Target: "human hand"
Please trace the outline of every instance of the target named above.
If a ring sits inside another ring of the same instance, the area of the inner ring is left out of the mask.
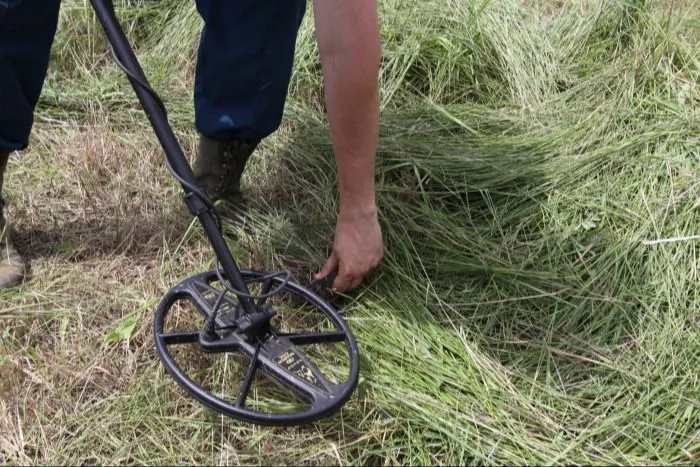
[[[360,213],[354,212],[345,212],[341,210],[336,227],[332,252],[325,265],[315,276],[315,280],[321,281],[337,269],[337,275],[333,283],[330,287],[332,291],[343,293],[356,289],[367,274],[377,266],[383,257],[383,245],[382,234],[375,207],[372,210]]]

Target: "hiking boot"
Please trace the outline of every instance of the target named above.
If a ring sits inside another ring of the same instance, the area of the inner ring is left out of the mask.
[[[204,188],[206,193],[214,202],[224,200],[234,204],[241,201],[241,178],[248,160],[260,141],[251,141],[237,140],[226,142],[221,142],[213,140],[204,136],[200,136],[198,156],[193,167],[194,174],[199,184]]]
[[[5,202],[1,195],[5,171],[9,157],[9,153],[0,153],[0,290],[10,288],[18,284],[23,280],[25,272],[25,264],[22,258],[13,246],[9,227],[6,222],[4,215],[4,208]]]

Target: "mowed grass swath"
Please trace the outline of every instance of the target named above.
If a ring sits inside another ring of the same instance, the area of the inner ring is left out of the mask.
[[[386,259],[358,294],[344,300],[343,307],[362,349],[362,379],[355,396],[338,416],[309,427],[270,430],[220,418],[187,397],[164,372],[152,349],[151,320],[157,298],[178,279],[211,266],[211,252],[202,233],[179,212],[179,188],[165,168],[159,147],[127,81],[113,63],[87,2],[65,1],[52,69],[38,114],[33,149],[12,163],[8,192],[17,229],[31,232],[24,248],[34,248],[34,282],[0,295],[2,335],[0,422],[0,454],[11,463],[141,462],[146,463],[379,463],[384,464],[529,463],[694,464],[700,460],[700,314],[698,302],[700,227],[700,7],[695,2],[415,1],[380,1],[384,54],[381,76],[382,124],[377,165],[379,205],[386,242]],[[244,267],[291,267],[301,281],[325,260],[335,221],[335,167],[323,109],[322,81],[310,15],[299,38],[297,64],[282,130],[264,144],[245,181],[252,201],[250,223],[230,230],[232,248]],[[194,59],[200,24],[193,2],[115,2],[149,79],[167,104],[170,119],[190,155],[196,143],[191,102]]]

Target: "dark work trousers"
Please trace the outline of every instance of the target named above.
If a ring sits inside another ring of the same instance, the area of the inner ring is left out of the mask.
[[[196,2],[196,7],[204,22],[198,50],[194,96],[195,124],[198,131],[209,138],[222,141],[237,139],[260,140],[275,131],[280,124],[291,75],[298,30],[306,10],[306,0],[190,0]],[[0,152],[25,149],[34,120],[33,115],[48,69],[51,45],[57,29],[60,0],[0,0]]]

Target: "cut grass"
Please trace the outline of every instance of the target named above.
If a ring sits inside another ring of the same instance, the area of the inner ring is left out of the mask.
[[[67,1],[30,152],[11,161],[8,184],[11,219],[33,268],[32,282],[0,294],[0,433],[0,456],[10,463],[403,464],[697,464],[700,459],[700,338],[698,227],[700,140],[700,34],[697,2],[518,2],[460,1],[448,3],[389,0],[380,3],[385,46],[382,73],[382,127],[377,167],[379,204],[387,248],[385,260],[358,294],[345,300],[343,309],[361,347],[362,375],[356,394],[338,415],[307,427],[264,429],[220,417],[188,398],[165,373],[152,348],[151,325],[155,302],[174,282],[210,266],[211,252],[198,225],[182,215],[178,187],[165,168],[157,142],[126,80],[112,62],[87,3]],[[288,265],[302,282],[325,261],[335,219],[335,170],[323,110],[320,76],[311,20],[307,18],[300,36],[296,68],[283,130],[265,142],[246,177],[254,214],[245,229],[231,229],[233,251],[243,267],[274,269]],[[168,105],[170,118],[189,155],[195,146],[191,102],[194,53],[200,24],[193,3],[169,2],[157,6],[122,1],[117,8],[149,77]]]

